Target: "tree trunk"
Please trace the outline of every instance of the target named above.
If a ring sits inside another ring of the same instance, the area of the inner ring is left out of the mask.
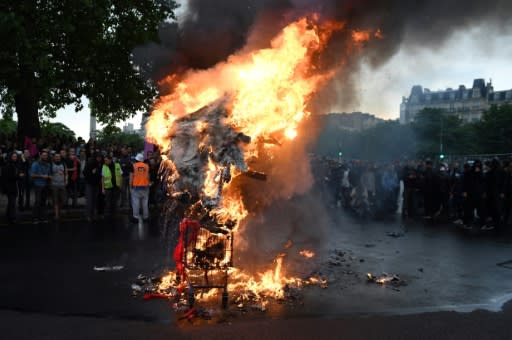
[[[23,89],[15,95],[15,105],[18,118],[18,126],[17,131],[18,141],[23,144],[25,137],[35,138],[40,138],[40,124],[38,110],[38,102],[37,97],[34,92],[26,89]]]

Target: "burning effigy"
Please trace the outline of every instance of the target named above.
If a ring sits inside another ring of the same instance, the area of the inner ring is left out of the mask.
[[[190,70],[168,76],[161,84],[173,89],[169,95],[163,96],[157,102],[147,125],[148,138],[160,146],[164,159],[161,171],[168,195],[167,211],[177,232],[177,244],[173,253],[177,270],[164,277],[154,291],[165,296],[186,297],[190,307],[198,299],[208,299],[221,293],[223,307],[227,305],[229,291],[237,291],[237,302],[246,298],[262,301],[266,298],[282,298],[290,288],[311,284],[327,284],[319,277],[288,277],[284,265],[285,253],[274,254],[274,262],[267,271],[253,273],[237,268],[233,256],[234,249],[242,244],[245,224],[253,211],[247,204],[247,182],[238,179],[243,177],[255,181],[263,181],[273,176],[253,167],[263,158],[270,163],[279,158],[281,147],[300,138],[300,127],[311,114],[310,103],[316,92],[330,80],[341,66],[322,68],[317,66],[317,60],[326,48],[332,35],[346,28],[342,22],[320,20],[318,16],[314,15],[293,21],[271,40],[268,47],[257,49],[243,49],[208,70]],[[372,37],[371,31],[364,34],[358,31],[349,33],[355,46]],[[305,262],[314,257],[316,252],[301,248],[300,255]],[[250,195],[255,197],[264,188],[256,185]]]

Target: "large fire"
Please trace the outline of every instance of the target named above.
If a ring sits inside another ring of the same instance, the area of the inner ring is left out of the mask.
[[[340,70],[336,69],[321,70],[315,63],[315,58],[321,54],[333,33],[345,29],[344,24],[337,22],[321,22],[316,15],[309,18],[303,18],[289,24],[271,41],[269,47],[253,51],[244,50],[231,56],[227,60],[207,70],[191,70],[183,74],[174,74],[161,81],[163,85],[170,86],[173,90],[171,94],[161,97],[157,103],[147,124],[148,138],[160,146],[161,151],[169,151],[172,147],[170,133],[173,129],[176,121],[188,116],[212,102],[225,98],[228,112],[226,121],[233,129],[249,136],[254,140],[276,139],[291,142],[300,134],[299,123],[311,113],[308,109],[308,105],[316,92]],[[249,274],[233,268],[230,273],[232,277],[229,289],[250,291],[257,295],[267,295],[279,298],[283,296],[283,287],[288,284],[300,285],[306,281],[300,279],[287,277],[283,265],[284,255],[280,254],[275,260],[274,268],[261,273]],[[249,215],[238,192],[230,189],[230,184],[222,182],[223,166],[209,159],[203,193],[207,196],[211,197],[220,192],[222,198],[218,206],[211,212],[222,222],[232,219],[238,222],[233,231],[238,232],[239,223]],[[351,35],[355,46],[375,35],[370,32],[362,31],[353,31]],[[244,157],[256,157],[258,150],[253,143],[245,148]],[[265,144],[265,151],[272,153],[279,143]],[[300,254],[307,258],[313,257],[315,252],[304,250]],[[196,126],[197,131],[203,131],[205,127],[203,121]],[[238,175],[235,169],[227,169],[233,177]]]
[[[324,49],[329,36],[336,30],[342,29],[343,25],[330,23],[316,24],[310,20],[303,18],[285,27],[281,33],[271,41],[270,48],[232,55],[227,61],[205,71],[191,71],[179,77],[171,76],[164,81],[175,87],[173,93],[160,99],[153,112],[147,126],[149,138],[164,148],[169,146],[168,134],[175,119],[185,116],[218,99],[225,95],[229,96],[230,115],[229,122],[238,130],[254,138],[265,137],[277,132],[282,132],[287,138],[292,139],[297,135],[297,126],[304,117],[310,114],[307,110],[307,104],[316,90],[334,75],[333,71],[317,71],[313,62],[313,57]]]

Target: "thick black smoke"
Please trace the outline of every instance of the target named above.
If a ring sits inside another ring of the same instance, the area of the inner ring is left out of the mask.
[[[512,0],[496,0],[492,1],[470,0],[462,2],[457,0],[431,1],[423,0],[246,0],[189,0],[186,5],[188,10],[180,21],[180,27],[175,23],[163,23],[160,32],[161,43],[139,47],[134,52],[135,61],[144,71],[146,75],[157,81],[170,74],[182,69],[201,69],[210,67],[244,46],[252,30],[258,30],[257,38],[263,44],[289,21],[308,13],[318,13],[324,18],[345,21],[348,29],[375,29],[380,28],[384,36],[384,40],[374,40],[365,47],[364,54],[372,65],[377,66],[385,62],[404,44],[436,47],[447,39],[457,30],[476,26],[483,22],[488,22],[503,27],[511,24]],[[333,39],[327,55],[331,58],[331,62],[342,62],[349,66],[355,63],[346,53],[348,41],[342,33],[337,39]]]

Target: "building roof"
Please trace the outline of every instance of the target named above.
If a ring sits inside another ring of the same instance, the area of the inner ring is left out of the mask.
[[[425,104],[440,103],[450,101],[454,101],[469,100],[477,98],[482,98],[484,99],[489,98],[489,100],[505,100],[506,94],[507,91],[502,91],[498,94],[494,96],[493,89],[491,82],[486,84],[484,79],[480,78],[473,80],[473,85],[471,88],[467,88],[463,85],[461,85],[456,89],[449,88],[445,90],[437,91],[431,91],[427,88],[423,89],[422,86],[418,85],[413,86],[408,100],[415,104]]]

